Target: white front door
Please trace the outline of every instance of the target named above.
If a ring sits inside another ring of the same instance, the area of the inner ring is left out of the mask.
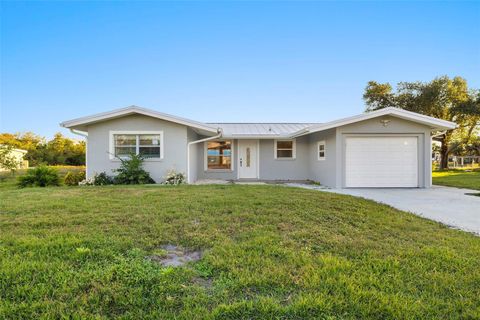
[[[238,161],[238,175],[239,179],[254,179],[258,178],[258,150],[257,146],[258,144],[257,140],[238,140],[238,154],[239,152]]]

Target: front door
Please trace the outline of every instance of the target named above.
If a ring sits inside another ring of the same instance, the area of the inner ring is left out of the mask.
[[[238,150],[239,154],[238,161],[238,175],[239,179],[258,179],[258,150],[257,146],[258,144],[257,140],[238,140]]]

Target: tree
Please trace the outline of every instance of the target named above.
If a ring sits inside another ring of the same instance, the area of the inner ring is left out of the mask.
[[[402,82],[398,83],[396,92],[393,92],[392,86],[388,83],[383,84],[372,81],[368,83],[363,96],[367,106],[366,110],[367,112],[389,107],[396,107],[442,119],[455,122],[459,125],[458,129],[447,131],[436,139],[441,142],[440,155],[441,153],[441,161],[440,168],[445,170],[448,166],[448,156],[451,151],[450,147],[453,147],[452,141],[461,141],[462,145],[470,140],[474,134],[480,123],[480,94],[478,90],[469,89],[466,80],[460,77],[456,77],[452,79],[446,76],[441,76],[429,82]],[[458,149],[458,142],[454,145]]]
[[[25,150],[28,152],[24,157],[25,160],[28,160],[30,165],[35,166],[41,163],[43,159],[42,152],[41,153],[42,147],[45,143],[45,139],[31,132],[24,133],[18,133],[14,134],[6,133],[0,133],[0,144],[12,146],[12,147]]]
[[[27,150],[27,153],[24,158],[29,161],[32,166],[36,166],[41,164],[58,165],[84,165],[85,161],[86,145],[84,141],[78,141],[64,137],[61,133],[57,133],[52,140],[48,141],[44,138],[37,135],[31,132],[27,132],[22,134],[18,133],[16,134],[4,133],[0,134],[0,144],[8,145],[15,148]]]
[[[20,165],[21,164],[17,157],[13,154],[13,147],[8,145],[0,145],[0,167],[8,170],[13,174],[14,174],[16,170]]]

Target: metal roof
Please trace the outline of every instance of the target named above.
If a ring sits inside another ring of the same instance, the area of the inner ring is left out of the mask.
[[[314,125],[319,125],[319,123],[208,123],[209,126],[218,127],[222,129],[223,136],[228,137],[239,137],[246,136],[257,137],[275,137],[288,136],[303,129],[305,129]]]
[[[222,131],[222,136],[229,138],[279,138],[277,137],[292,138],[297,137],[315,132],[322,131],[356,122],[367,120],[377,117],[389,115],[427,125],[433,130],[447,130],[456,128],[455,123],[396,108],[387,108],[325,123],[204,123],[183,118],[136,106],[129,107],[62,122],[61,126],[75,130],[83,131],[87,132],[90,124],[134,114],[140,114],[181,124],[188,126],[201,135],[210,136],[216,134],[219,127]]]

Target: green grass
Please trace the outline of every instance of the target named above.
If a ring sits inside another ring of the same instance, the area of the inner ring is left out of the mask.
[[[432,180],[433,184],[437,185],[441,185],[460,188],[464,188],[480,190],[480,169],[466,170],[459,169],[455,170],[435,171],[432,174]]]
[[[223,186],[136,186],[17,188],[7,187],[0,189],[0,319],[116,318],[125,319],[306,319],[312,318],[329,319],[439,319],[480,318],[480,238],[371,201],[342,195],[278,186],[227,185]],[[180,268],[165,268],[144,258],[158,250],[160,245],[168,243],[205,251],[202,260]]]

